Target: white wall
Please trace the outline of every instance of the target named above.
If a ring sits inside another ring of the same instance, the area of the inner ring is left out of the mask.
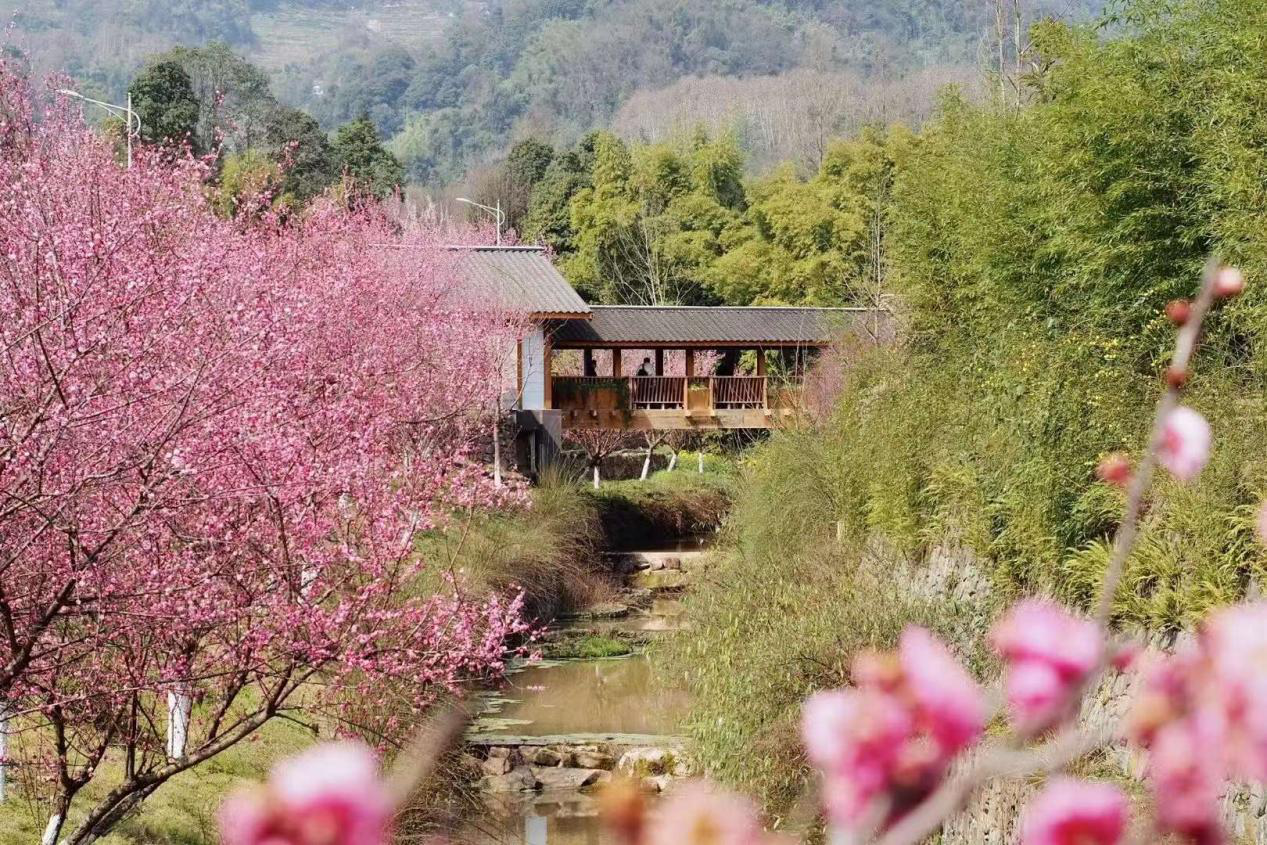
[[[545,408],[545,381],[546,377],[545,346],[545,339],[541,326],[535,326],[521,339],[523,385],[522,410],[539,410]]]

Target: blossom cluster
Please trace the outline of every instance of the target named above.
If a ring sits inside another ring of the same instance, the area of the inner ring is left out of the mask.
[[[480,455],[519,318],[464,301],[453,255],[438,231],[403,229],[370,205],[349,209],[328,198],[291,219],[222,220],[205,200],[206,161],[141,149],[128,169],[69,103],[37,95],[22,76],[0,61],[0,423],[0,628],[0,714],[28,733],[14,767],[60,819],[108,754],[122,747],[137,775],[170,771],[239,740],[305,688],[310,704],[334,706],[374,684],[391,684],[408,707],[425,707],[439,692],[500,668],[508,640],[523,630],[521,603],[514,595],[485,597],[425,575],[415,544],[418,533],[439,526],[458,508],[516,505],[522,494],[493,480]],[[163,737],[169,725],[188,721],[192,701],[200,705],[176,744]],[[121,806],[88,811],[85,826],[120,816]]]

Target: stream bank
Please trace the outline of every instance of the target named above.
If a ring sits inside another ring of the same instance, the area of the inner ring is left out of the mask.
[[[604,845],[608,840],[596,814],[595,789],[615,777],[634,777],[649,796],[659,795],[696,771],[679,731],[689,702],[685,689],[665,687],[656,674],[654,641],[686,627],[680,599],[693,577],[708,566],[707,539],[664,539],[654,548],[604,553],[604,567],[618,579],[619,590],[607,599],[561,617],[547,632],[542,645],[546,658],[513,666],[503,687],[483,694],[480,713],[467,734],[463,764],[479,787],[482,807],[460,838],[477,843],[529,842],[533,845]],[[626,643],[628,653],[610,656],[549,658],[556,646],[571,654],[578,642]]]

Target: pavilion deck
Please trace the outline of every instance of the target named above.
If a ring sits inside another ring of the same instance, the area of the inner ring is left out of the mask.
[[[763,376],[736,376],[661,376],[597,377],[553,376],[552,381],[553,406],[562,411],[564,428],[693,429],[767,428],[786,422],[799,408],[799,384]]]

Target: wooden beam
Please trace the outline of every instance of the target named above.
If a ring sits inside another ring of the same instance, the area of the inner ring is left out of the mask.
[[[763,378],[766,374],[766,350],[762,347],[758,347],[756,350],[756,375]]]
[[[617,348],[612,350],[612,378],[620,378],[622,375],[622,370],[621,349]]]
[[[583,351],[583,376],[597,375],[597,371],[592,350],[588,348]]]
[[[664,376],[664,350],[659,348],[654,350],[654,374],[657,376]]]
[[[694,376],[694,349],[689,347],[685,349],[685,374],[688,378]]]

